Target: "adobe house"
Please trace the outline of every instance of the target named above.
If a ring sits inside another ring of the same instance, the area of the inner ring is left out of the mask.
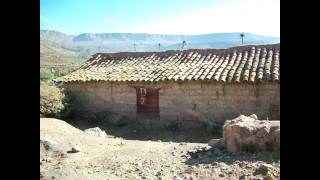
[[[151,52],[137,52],[101,53],[96,54],[77,70],[60,79],[64,84],[65,89],[73,96],[75,101],[74,108],[76,117],[88,120],[99,120],[111,123],[138,123],[148,125],[148,127],[161,127],[176,125],[183,128],[222,125],[224,121],[236,117],[240,114],[249,115],[253,113],[261,119],[280,119],[280,43],[270,45],[252,45],[236,47],[225,49],[193,49],[181,51]]]

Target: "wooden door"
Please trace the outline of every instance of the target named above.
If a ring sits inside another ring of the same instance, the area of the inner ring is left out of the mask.
[[[158,113],[159,111],[159,90],[150,88],[149,88],[140,87],[136,89],[137,93],[137,112],[140,113]]]

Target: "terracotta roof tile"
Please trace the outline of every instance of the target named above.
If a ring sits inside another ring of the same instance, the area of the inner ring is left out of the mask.
[[[61,78],[56,79],[64,82],[77,81],[145,81],[149,82],[187,80],[219,81],[228,83],[237,82],[276,81],[280,81],[280,44],[274,44],[272,45],[254,45],[235,47],[227,49],[193,49],[182,51],[150,52],[126,52],[107,54],[100,53],[96,54],[77,70]]]
[[[248,51],[245,51],[243,56],[238,67],[237,68],[234,78],[235,78],[235,82],[240,82],[241,78],[241,74],[243,74],[243,70],[246,63],[248,59]]]
[[[261,48],[258,48],[255,55],[252,66],[249,79],[250,82],[254,82],[256,77],[256,73],[260,58],[260,56]]]

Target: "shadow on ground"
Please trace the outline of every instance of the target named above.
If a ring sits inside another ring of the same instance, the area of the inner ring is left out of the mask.
[[[243,161],[252,162],[261,161],[267,163],[278,163],[280,160],[280,155],[277,153],[266,152],[256,153],[242,152],[236,153],[232,153],[228,152],[223,148],[212,148],[209,146],[196,150],[192,150],[187,153],[191,156],[184,162],[189,165],[206,164],[211,164],[215,162],[223,162],[227,164],[231,164],[235,162],[236,161]]]
[[[147,128],[143,129],[129,125],[116,126],[114,125],[107,125],[100,123],[90,123],[83,121],[68,120],[67,122],[77,128],[83,130],[90,128],[99,127],[100,129],[105,131],[108,135],[116,137],[120,137],[124,139],[131,140],[140,140],[145,141],[152,140],[150,141],[177,142],[202,143],[206,143],[213,138],[217,138],[221,137],[221,133],[217,131],[218,132],[211,131],[204,129],[196,128],[198,129],[149,129]]]

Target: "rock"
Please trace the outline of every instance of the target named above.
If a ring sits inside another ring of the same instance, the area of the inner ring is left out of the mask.
[[[49,162],[49,163],[53,160],[49,157],[45,157],[40,161]]]
[[[276,178],[270,174],[269,174],[265,176],[264,176],[263,180],[276,180]]]
[[[252,114],[248,117],[255,119],[256,120],[258,120],[258,118],[256,114]]]
[[[98,127],[94,127],[96,128],[90,128],[85,130],[84,132],[87,134],[99,137],[103,137],[103,138],[107,137],[107,136],[106,132],[102,130]]]
[[[185,158],[188,158],[188,155],[184,154],[179,157]]]
[[[54,143],[51,142],[47,140],[41,139],[40,140],[40,146],[44,147],[45,150],[50,150],[54,149],[53,146]]]
[[[220,144],[221,144],[221,139],[211,139],[208,143],[209,146],[214,147]]]
[[[209,146],[208,146],[201,148],[200,152],[201,151],[207,151],[211,149],[211,147]]]
[[[189,180],[193,180],[193,177],[190,175],[186,174],[184,177],[184,179]]]
[[[193,149],[189,150],[186,152],[189,154],[193,154],[197,152],[197,150]]]
[[[271,171],[272,173],[273,167],[273,166],[268,164],[262,164],[255,170],[254,174],[257,175],[259,174],[267,176],[265,175],[268,175]]]
[[[263,177],[261,177],[249,176],[251,177],[247,179],[254,180],[263,180]]]
[[[159,171],[154,175],[158,177],[162,175],[163,174]]]
[[[73,147],[72,147],[70,151],[66,152],[69,153],[75,153],[80,152],[79,148]]]
[[[246,175],[244,174],[245,175],[241,175],[239,178],[239,180],[245,180],[246,179]]]
[[[219,165],[219,163],[215,162],[213,162],[212,165],[215,166]]]
[[[249,117],[241,115],[236,118],[230,121],[230,120],[226,121],[223,127],[223,137],[221,141],[223,142],[226,149],[231,152],[247,151],[249,152],[266,151],[264,150],[271,151],[276,151],[280,150],[280,121],[274,121],[258,120],[253,117]],[[212,141],[216,143],[218,141]]]
[[[221,174],[220,172],[219,177],[225,177],[225,176],[222,172]]]

